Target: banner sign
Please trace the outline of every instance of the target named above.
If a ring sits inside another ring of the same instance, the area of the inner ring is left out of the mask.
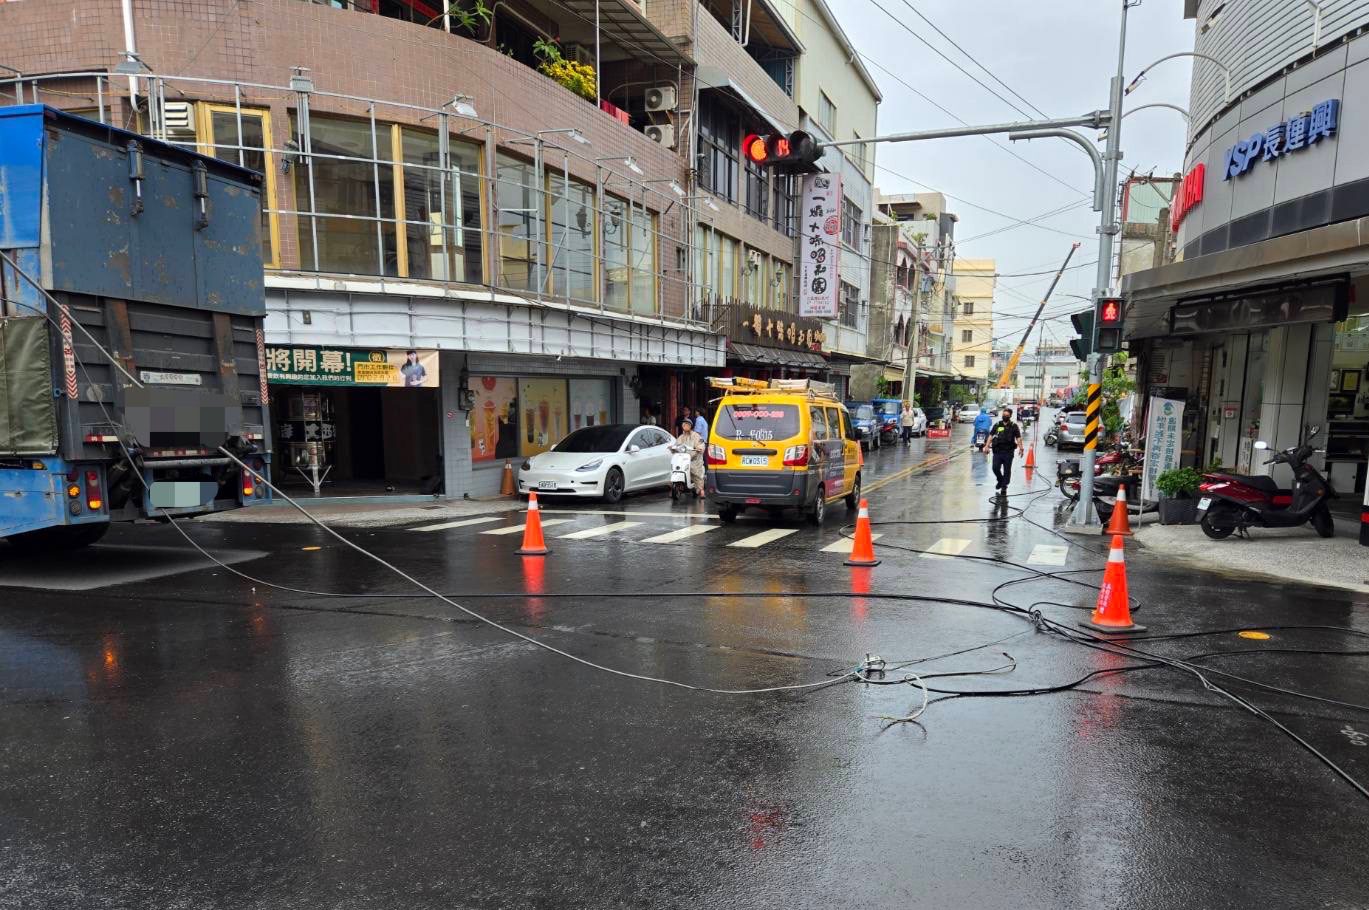
[[[1156,500],[1155,479],[1163,472],[1180,466],[1183,415],[1185,407],[1185,401],[1151,397],[1147,413],[1145,455],[1142,479],[1141,503]]]
[[[438,352],[434,350],[402,350],[382,351],[304,346],[267,346],[265,355],[267,379],[271,384],[350,386],[411,388],[437,388],[439,384]]]
[[[804,176],[800,217],[800,262],[799,316],[831,319],[838,317],[839,285],[839,264],[841,248],[841,217],[843,200],[840,175],[810,174]]]

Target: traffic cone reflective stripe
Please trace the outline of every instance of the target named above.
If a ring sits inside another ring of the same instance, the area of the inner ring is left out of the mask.
[[[1115,504],[1110,517],[1109,523],[1104,532],[1109,535],[1133,536],[1129,521],[1129,515],[1124,485],[1119,485]]]
[[[515,552],[519,555],[545,555],[550,552],[545,543],[540,518],[540,511],[535,492],[530,492],[522,546]]]
[[[1080,625],[1097,631],[1112,633],[1145,631],[1145,627],[1134,623],[1131,618],[1124,555],[1124,538],[1119,535],[1113,535],[1107,564],[1096,607],[1089,620]]]
[[[860,499],[854,541],[850,557],[845,561],[845,565],[852,566],[876,566],[881,561],[874,556],[873,545],[869,515],[868,503],[867,499]]]

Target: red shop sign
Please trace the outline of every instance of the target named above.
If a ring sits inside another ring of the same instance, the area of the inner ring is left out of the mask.
[[[1205,163],[1198,163],[1183,179],[1172,203],[1171,231],[1177,231],[1186,215],[1203,200],[1205,177]]]

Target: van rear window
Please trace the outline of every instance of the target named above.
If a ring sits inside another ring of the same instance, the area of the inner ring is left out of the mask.
[[[715,418],[714,431],[720,437],[736,440],[749,440],[760,442],[789,439],[799,434],[799,411],[796,405],[755,403],[751,404],[727,404],[720,408]]]

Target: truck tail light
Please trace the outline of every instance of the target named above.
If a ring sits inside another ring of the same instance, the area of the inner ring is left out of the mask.
[[[252,498],[255,492],[255,480],[253,474],[247,469],[241,470],[241,495],[244,500]]]
[[[806,445],[798,445],[786,448],[783,459],[783,466],[789,466],[798,467],[807,465],[809,461],[809,447]]]
[[[102,492],[99,472],[95,470],[87,470],[85,474],[86,486],[87,508],[93,511],[99,511],[103,506]]]
[[[726,464],[726,453],[720,445],[714,444],[709,444],[707,448],[705,460],[707,465],[717,466]]]

